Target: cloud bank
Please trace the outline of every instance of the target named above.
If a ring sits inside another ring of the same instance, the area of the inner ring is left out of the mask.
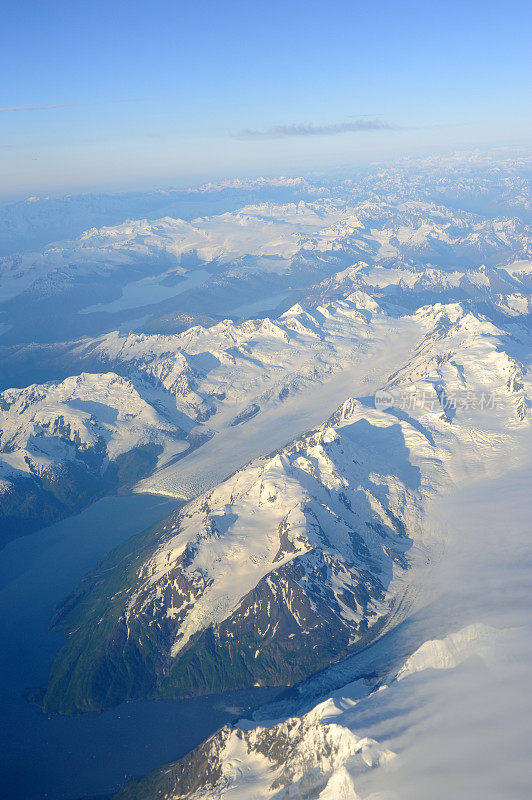
[[[250,129],[243,129],[236,135],[240,138],[276,138],[306,136],[314,136],[333,135],[351,132],[361,132],[387,130],[399,130],[397,126],[378,120],[360,119],[349,122],[342,122],[325,125],[301,124],[289,124],[273,126],[264,130]]]

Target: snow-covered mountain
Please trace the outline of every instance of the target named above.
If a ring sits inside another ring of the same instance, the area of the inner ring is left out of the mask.
[[[134,192],[115,194],[94,194],[68,195],[63,197],[33,196],[0,207],[0,255],[25,252],[80,235],[89,228],[121,224],[125,221],[142,218],[153,220],[168,216],[189,220],[237,209],[255,200],[275,199],[281,203],[327,195],[327,189],[302,178],[267,178],[230,180],[184,189],[162,189],[149,192]]]
[[[388,187],[379,194],[375,191],[381,179],[378,175],[370,200],[346,181],[324,188],[318,184],[305,186],[302,198],[300,185],[289,187],[293,201],[264,199],[222,212],[193,218],[172,216],[148,217],[85,230],[78,238],[59,241],[38,252],[24,252],[5,257],[0,263],[0,311],[4,341],[53,341],[53,337],[65,339],[83,333],[93,336],[122,326],[159,332],[183,330],[195,318],[253,317],[248,309],[269,310],[301,294],[307,287],[361,260],[393,267],[399,262],[445,270],[530,259],[529,228],[523,220],[509,216],[488,217],[440,204],[411,192],[399,196]],[[273,185],[256,183],[256,191],[267,197]],[[23,327],[19,320],[22,309],[30,310]],[[50,331],[50,313],[53,309],[54,325]],[[217,193],[213,187],[206,192],[210,197]]]
[[[160,454],[169,457],[186,449],[185,433],[148,403],[130,381],[113,373],[83,374],[59,382],[6,390],[0,394],[0,519],[2,530],[2,544],[14,536],[39,528],[73,512],[97,497],[117,489],[122,485],[135,483],[140,477],[153,469]]]
[[[397,262],[392,266],[375,265],[371,266],[363,262],[359,262],[318,285],[313,291],[321,290],[326,297],[337,297],[355,286],[387,306],[393,305],[414,310],[425,304],[471,301],[481,308],[482,303],[494,309],[502,306],[509,315],[530,313],[531,262],[522,262],[497,268],[489,268],[483,265],[475,269],[444,270],[433,268],[425,268],[411,264]]]
[[[282,445],[291,436],[323,421],[319,403],[330,413],[353,390],[370,393],[381,387],[424,333],[424,326],[433,325],[439,329],[422,346],[434,352],[418,357],[418,372],[426,362],[452,365],[452,354],[480,334],[479,342],[503,351],[493,356],[516,390],[515,397],[523,412],[523,398],[518,399],[519,369],[496,338],[509,339],[504,326],[523,328],[531,296],[525,282],[527,265],[510,270],[484,268],[449,273],[401,267],[370,267],[360,263],[324,283],[317,284],[302,306],[298,303],[275,319],[251,320],[238,324],[227,319],[209,328],[194,326],[181,334],[159,335],[112,333],[64,346],[60,360],[65,371],[77,368],[101,372],[113,371],[133,383],[143,399],[173,424],[191,434],[189,448],[210,440],[194,458],[204,461],[203,467],[191,458],[163,467],[170,458],[159,459],[161,470],[144,485],[148,490],[188,497],[213,484],[257,454]],[[415,309],[447,292],[461,303],[431,303],[425,312],[405,313],[412,305]],[[447,351],[435,349],[443,335],[438,326],[457,334]],[[472,389],[462,381],[454,381],[453,390],[463,393]],[[211,475],[200,481],[208,457]],[[395,337],[395,351],[388,348],[389,337]],[[28,348],[28,357],[34,359],[39,350]],[[17,349],[13,355],[18,361],[25,352]],[[238,448],[222,444],[238,441]]]
[[[516,440],[527,419],[529,385],[522,364],[504,350],[518,342],[492,323],[457,304],[424,306],[407,319],[418,335],[403,365],[391,374],[374,401],[383,410],[373,410],[367,402],[347,400],[326,424],[262,459],[254,461],[190,503],[164,524],[144,548],[141,565],[135,564],[115,603],[104,602],[100,570],[67,603],[60,622],[65,629],[75,631],[57,661],[43,704],[50,711],[98,707],[148,691],[172,697],[245,686],[291,684],[373,639],[382,627],[401,617],[401,599],[407,591],[409,558],[418,558],[432,542],[422,523],[423,507],[432,496],[472,473],[487,474],[496,469],[499,452]],[[191,455],[213,475],[209,447],[216,436]],[[105,694],[99,692],[100,674],[106,674]],[[106,619],[104,645],[100,620]],[[90,669],[80,648],[89,654]],[[137,664],[134,677],[127,665]]]
[[[443,206],[410,201],[396,205],[366,201],[349,206],[341,198],[281,205],[267,203],[188,222],[167,217],[151,222],[147,220],[129,221],[117,226],[89,229],[79,239],[54,245],[40,253],[25,254],[4,260],[1,273],[3,302],[26,291],[48,295],[65,292],[73,280],[94,277],[109,279],[113,273],[129,272],[125,282],[130,284],[136,275],[157,274],[162,278],[178,280],[187,265],[215,265],[232,275],[245,271],[285,272],[300,268],[312,258],[316,261],[315,268],[328,269],[321,262],[325,253],[341,253],[352,258],[359,252],[368,252],[379,261],[402,258],[425,263],[439,263],[446,257],[456,265],[516,253],[524,258],[530,254],[526,241],[526,228],[516,220],[506,219],[484,220],[463,212],[451,212]],[[101,305],[101,310],[112,310],[113,302]],[[148,304],[146,300],[138,298],[137,307]],[[122,299],[122,307],[127,307],[127,301]]]
[[[366,728],[368,715],[378,719],[378,709],[388,702],[401,703],[402,696],[414,690],[416,682],[431,681],[434,670],[452,670],[475,658],[489,665],[513,639],[512,635],[482,624],[473,624],[439,639],[427,641],[380,683],[369,678],[349,684],[302,715],[258,725],[246,719],[232,726],[227,725],[182,759],[159,770],[142,780],[129,785],[116,795],[117,800],[228,800],[280,800],[312,798],[319,800],[355,800],[368,795],[359,793],[370,772],[383,770],[397,758],[395,753],[372,738],[358,733],[358,726]]]
[[[409,462],[402,436],[393,419],[376,411],[372,425],[361,415],[357,401],[347,401],[329,423],[272,455],[248,466],[165,522],[133,581],[120,592],[121,609],[113,608],[105,626],[113,643],[101,662],[94,662],[89,682],[96,687],[100,670],[108,670],[113,650],[126,663],[142,654],[143,667],[129,686],[120,669],[106,689],[106,697],[98,697],[78,685],[77,669],[71,670],[71,653],[78,648],[77,637],[70,637],[69,653],[58,667],[44,703],[50,710],[106,704],[107,697],[136,696],[141,685],[152,685],[160,693],[180,696],[256,684],[294,683],[369,638],[389,614],[406,569],[413,528],[417,525],[419,473]],[[92,579],[89,591],[85,586],[83,604],[91,605],[100,591],[100,581]],[[384,458],[374,453],[381,446],[394,456],[393,472]],[[84,637],[101,634],[83,619]],[[79,598],[73,598],[68,608],[76,608]]]
[[[151,478],[150,491],[190,498],[198,488],[213,484],[257,454],[283,444],[292,432],[295,412],[300,414],[299,430],[308,427],[308,408],[314,393],[326,391],[335,376],[344,375],[331,398],[344,398],[350,369],[355,370],[369,349],[377,356],[390,329],[399,329],[396,322],[386,319],[378,305],[361,292],[308,312],[296,305],[277,320],[258,320],[235,324],[228,319],[209,329],[196,326],[181,335],[163,336],[113,333],[95,340],[86,340],[65,349],[65,372],[76,366],[92,371],[65,380],[5,391],[2,396],[0,455],[4,493],[5,524],[20,532],[38,527],[33,509],[42,488],[54,495],[46,496],[51,515],[43,515],[43,525],[63,514],[56,476],[61,475],[64,483],[72,482],[71,509],[79,508],[78,487],[89,478],[98,485],[111,460],[124,459],[126,451],[153,453],[136,477],[159,466]],[[210,475],[199,475],[196,466],[183,467],[182,455],[191,455],[200,445],[210,453],[201,459],[209,465]],[[239,436],[244,440],[241,447],[227,452],[223,442]],[[102,491],[101,487],[81,494],[88,500]],[[28,507],[23,498],[30,490],[36,501]],[[288,416],[284,427],[279,426],[279,410]],[[272,426],[272,417],[277,418],[277,427]],[[251,426],[257,434],[247,435]],[[321,422],[319,410],[314,421]]]
[[[292,392],[300,391],[304,384],[324,376],[345,362],[348,349],[358,358],[374,335],[367,325],[368,315],[382,313],[377,303],[360,293],[316,309],[317,317],[297,304],[277,319],[251,320],[237,324],[227,319],[207,329],[197,325],[180,334],[171,336],[136,334],[121,335],[117,332],[75,346],[71,352],[71,360],[97,363],[124,371],[128,374],[137,373],[147,377],[173,397],[177,410],[193,421],[209,421],[214,426],[222,416],[228,424],[235,425],[245,421],[246,413],[287,397]]]

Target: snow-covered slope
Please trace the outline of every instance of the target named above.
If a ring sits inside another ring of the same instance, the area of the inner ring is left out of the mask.
[[[114,490],[124,483],[133,483],[154,467],[161,453],[167,458],[185,449],[184,433],[146,401],[130,381],[113,373],[93,374],[83,373],[60,382],[30,386],[23,389],[9,389],[0,394],[0,484],[2,543],[13,536],[39,527],[76,510],[99,495]]]
[[[112,273],[128,269],[132,276],[124,283],[154,272],[167,276],[172,270],[178,278],[180,266],[216,263],[230,265],[247,256],[246,267],[255,265],[263,270],[285,271],[303,243],[302,237],[305,232],[318,230],[329,222],[340,218],[341,212],[331,204],[315,206],[301,202],[297,205],[279,206],[266,205],[188,222],[168,217],[151,222],[146,219],[126,222],[118,226],[87,230],[79,239],[54,245],[40,253],[25,254],[4,260],[2,264],[2,296],[4,301],[30,289],[41,294],[61,292],[74,277],[78,281],[85,276],[96,275],[101,279],[108,278]]]
[[[358,357],[373,333],[368,329],[366,307],[369,303],[376,314],[380,312],[378,305],[359,292],[359,296],[348,296],[323,308],[316,308],[316,317],[297,304],[276,320],[250,320],[240,324],[227,320],[207,329],[197,325],[175,336],[135,334],[121,335],[117,332],[81,344],[72,351],[73,359],[88,359],[132,373],[144,374],[174,397],[177,410],[198,422],[209,420],[216,427],[220,418],[225,418],[227,425],[244,422],[248,408],[282,400],[312,380],[322,377],[338,367],[349,348]]]
[[[254,420],[254,424],[268,428],[270,424],[263,412],[276,413],[280,407],[289,407],[312,387],[321,388],[331,376],[357,364],[374,341],[381,342],[390,324],[378,321],[382,315],[378,305],[360,293],[315,310],[315,317],[296,305],[278,321],[260,320],[234,324],[229,319],[209,329],[197,326],[180,335],[160,336],[112,334],[78,344],[68,351],[67,369],[75,364],[98,371],[55,382],[8,390],[2,394],[0,424],[0,466],[5,492],[4,505],[14,505],[9,514],[15,527],[17,518],[25,516],[21,494],[44,482],[58,485],[57,476],[80,470],[78,484],[87,472],[100,476],[110,461],[136,448],[156,447],[160,458],[150,460],[150,470],[158,463],[163,469],[152,477],[147,489],[169,494],[190,495],[198,484],[197,470],[192,467],[189,479],[176,456],[191,455],[199,445],[221,448],[211,439],[222,432],[231,436]],[[231,456],[222,447],[221,460],[211,459],[211,470],[217,481],[231,471]],[[255,454],[251,437],[247,446],[233,452],[235,469]],[[270,429],[271,443],[266,437],[263,452],[284,442],[288,434]],[[373,314],[378,318],[376,328],[370,331],[368,323]],[[32,475],[34,482],[15,485],[20,478]],[[36,525],[30,513],[29,530]]]
[[[527,313],[530,297],[530,278],[526,267],[520,265],[514,269],[510,267],[489,268],[483,265],[475,269],[461,269],[445,270],[423,267],[398,261],[391,266],[373,265],[361,262],[340,272],[318,285],[314,291],[321,290],[326,297],[339,297],[349,288],[357,287],[387,305],[394,304],[402,308],[415,309],[424,304],[466,301],[470,300],[497,303],[503,298],[511,297],[514,303],[518,298],[522,305],[521,313]]]
[[[368,796],[364,790],[369,773],[391,764],[397,754],[374,739],[358,733],[357,729],[375,706],[373,717],[378,720],[378,708],[388,693],[396,703],[401,703],[402,687],[397,683],[408,677],[411,682],[407,690],[412,691],[412,679],[430,680],[430,670],[450,670],[472,658],[482,658],[487,664],[512,639],[505,632],[480,624],[473,624],[436,641],[425,642],[384,684],[376,686],[374,681],[358,681],[343,688],[302,715],[260,725],[244,720],[233,726],[226,726],[178,762],[166,766],[143,780],[125,787],[117,796],[117,800],[151,800],[155,798],[162,800],[254,800],[302,800],[309,797],[318,800],[355,800]]]
[[[112,437],[107,458],[114,458],[111,452],[122,441],[117,454],[148,444],[160,445],[159,470],[141,485],[144,490],[189,497],[214,484],[258,453],[281,446],[291,433],[317,423],[355,388],[361,395],[386,385],[393,392],[399,386],[403,406],[416,401],[415,390],[409,401],[405,394],[406,381],[418,385],[419,397],[425,397],[427,407],[436,405],[450,417],[457,410],[445,407],[444,393],[455,393],[462,404],[474,405],[470,392],[489,393],[489,402],[511,397],[516,415],[524,415],[526,408],[522,376],[518,362],[504,351],[505,332],[458,304],[428,306],[409,316],[389,317],[369,294],[348,284],[344,296],[292,307],[277,320],[257,320],[236,324],[227,320],[211,328],[193,327],[181,335],[161,336],[116,333],[74,345],[69,352],[69,361],[101,370],[98,374],[4,393],[2,448],[3,476],[31,473],[36,476],[65,470],[66,463],[76,461],[74,440],[82,451],[96,447],[103,451]],[[475,372],[478,357],[490,364],[487,383],[471,372],[467,377],[454,355],[465,348]],[[399,359],[406,359],[409,371],[387,381]],[[107,433],[95,431],[100,411],[106,419]],[[66,418],[73,432],[66,444],[61,433]],[[387,344],[389,336],[399,339],[392,351]],[[416,340],[420,343],[416,352],[410,349]]]

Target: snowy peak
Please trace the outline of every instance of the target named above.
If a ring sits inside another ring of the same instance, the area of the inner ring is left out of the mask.
[[[442,639],[429,640],[422,645],[410,656],[396,673],[390,676],[388,680],[395,680],[400,681],[411,676],[428,669],[452,669],[473,656],[481,656],[485,661],[489,661],[495,645],[502,645],[508,637],[508,633],[480,623],[475,623],[456,632],[449,634]]]
[[[158,440],[163,441],[164,436],[176,436],[176,429],[157,414],[156,410],[144,401],[130,381],[113,373],[101,374],[89,374],[83,373],[58,383],[34,385],[21,390],[10,389],[0,395],[1,436],[0,447],[6,457],[20,449],[26,450],[37,439],[56,438],[86,451],[94,448],[99,441],[103,441],[111,458],[139,444]]]
[[[24,389],[10,389],[0,394],[0,492],[2,496],[1,523],[8,538],[29,531],[76,511],[91,500],[116,489],[124,483],[133,483],[155,467],[159,456],[165,452],[166,457],[186,449],[183,432],[145,400],[131,381],[113,373],[93,374],[82,373],[59,382],[30,386]]]
[[[137,798],[148,800],[156,789],[164,792],[164,797],[197,800],[207,797],[229,800],[234,797],[265,799],[273,796],[283,800],[304,800],[310,796],[321,800],[350,800],[367,795],[367,777],[379,778],[378,770],[398,760],[397,754],[375,739],[359,732],[368,717],[378,725],[390,702],[405,703],[403,679],[408,677],[410,682],[421,679],[425,688],[430,684],[432,670],[453,670],[469,658],[476,657],[490,664],[499,651],[512,641],[507,632],[477,623],[449,635],[440,640],[424,642],[384,684],[359,680],[342,688],[300,716],[289,716],[262,726],[245,719],[233,726],[227,725],[182,759],[159,770],[135,786]],[[128,800],[128,786],[116,796],[116,800]]]
[[[472,302],[503,311],[506,302],[515,308],[508,315],[527,314],[531,289],[515,275],[511,275],[504,267],[495,268],[482,265],[477,268],[444,270],[431,267],[423,267],[397,260],[393,263],[369,265],[362,261],[315,286],[313,292],[333,297],[347,296],[350,291],[360,291],[370,295],[373,303],[378,302],[386,308],[399,307],[412,310],[428,304],[460,302]],[[521,304],[517,312],[516,302]]]
[[[270,455],[250,464],[211,491],[188,503],[175,517],[167,521],[126,592],[120,617],[114,620],[110,658],[116,645],[131,659],[150,640],[152,656],[145,664],[146,676],[156,674],[160,692],[184,694],[257,684],[293,683],[372,638],[389,615],[408,568],[409,551],[419,523],[419,469],[411,463],[401,430],[395,419],[384,413],[363,411],[361,405],[351,400],[326,424]],[[94,662],[92,670],[108,669],[107,656]],[[118,674],[111,678],[119,695],[125,691]],[[204,669],[207,662],[216,664],[215,671]],[[55,693],[53,677],[49,697]]]

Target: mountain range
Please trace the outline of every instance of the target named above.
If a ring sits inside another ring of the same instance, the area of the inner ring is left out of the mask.
[[[491,680],[509,670],[504,653],[520,649],[521,612],[483,613],[478,596],[489,596],[493,573],[481,567],[488,544],[471,523],[457,542],[450,531],[467,504],[460,492],[474,492],[529,469],[531,246],[527,160],[454,156],[379,168],[348,177],[239,180],[178,191],[54,200],[33,198],[0,211],[0,359],[0,547],[70,517],[100,498],[132,492],[175,498],[176,511],[108,553],[56,607],[51,629],[64,635],[45,686],[28,688],[28,698],[49,715],[104,711],[131,699],[175,700],[259,687],[275,689],[275,698],[248,719],[235,719],[184,757],[121,789],[119,800],[388,799],[394,788],[379,789],[377,775],[401,775],[401,723],[441,687],[479,685],[498,693]],[[508,508],[508,549],[525,553],[519,526],[523,498]],[[472,557],[455,572],[449,567],[471,530]],[[502,559],[504,534],[499,531],[494,547]],[[477,588],[474,603],[467,593],[469,582]],[[66,208],[62,228],[55,217]]]

